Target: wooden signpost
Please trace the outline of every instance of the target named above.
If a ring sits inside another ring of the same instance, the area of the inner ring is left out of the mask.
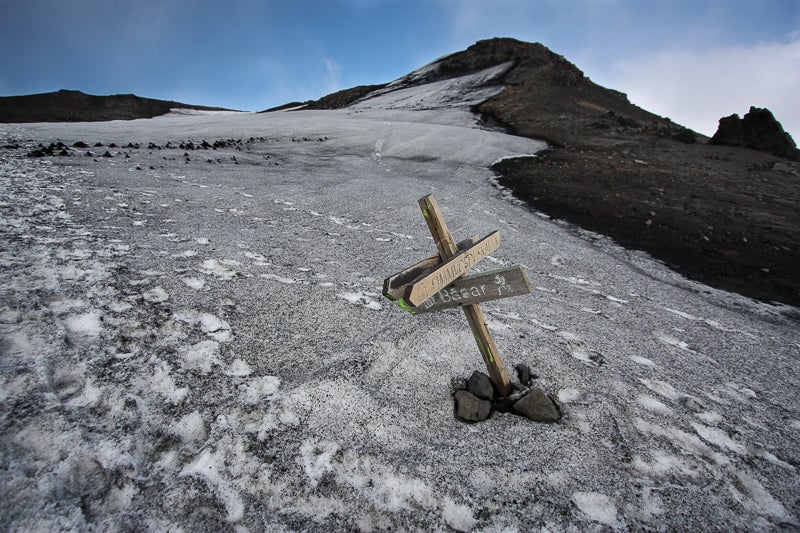
[[[437,203],[431,194],[420,199],[419,204],[439,253],[387,278],[384,282],[383,295],[391,300],[396,300],[403,309],[413,314],[429,312],[458,307],[463,309],[492,381],[502,396],[510,395],[512,388],[507,371],[485,322],[479,302],[526,294],[530,292],[530,285],[521,265],[466,276],[467,271],[482,259],[498,248],[501,236],[496,230],[480,240],[477,236],[456,243],[447,227]]]

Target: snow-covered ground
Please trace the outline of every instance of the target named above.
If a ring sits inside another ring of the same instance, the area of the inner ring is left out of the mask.
[[[404,530],[541,531],[624,529],[647,530],[764,530],[800,527],[800,400],[800,332],[781,310],[687,281],[642,254],[623,250],[607,240],[536,215],[495,187],[488,165],[502,156],[536,153],[540,143],[476,128],[474,117],[445,98],[448,109],[416,110],[385,102],[342,111],[176,115],[141,121],[86,124],[0,125],[0,141],[22,147],[0,150],[0,528],[11,531],[119,530],[160,531]],[[471,426],[453,418],[452,384],[483,365],[462,313],[455,310],[412,317],[379,296],[383,278],[435,252],[416,199],[434,192],[456,239],[500,229],[503,244],[479,269],[523,263],[534,288],[532,294],[484,304],[484,313],[508,367],[526,362],[538,376],[536,383],[557,398],[566,417],[557,424],[542,425],[505,413]],[[36,144],[87,142],[70,157],[26,158]],[[215,150],[177,149],[179,143],[239,139]],[[404,93],[403,101],[420,102],[420,93]]]

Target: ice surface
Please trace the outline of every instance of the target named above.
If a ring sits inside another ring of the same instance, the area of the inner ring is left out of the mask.
[[[514,62],[506,62],[469,75],[410,87],[403,87],[425,74],[428,70],[422,69],[390,84],[385,88],[373,92],[348,108],[355,110],[375,109],[375,108],[388,110],[403,109],[423,110],[432,109],[462,108],[467,105],[476,105],[501,92],[504,87],[496,80],[512,66]]]
[[[580,511],[584,513],[590,519],[616,528],[620,525],[617,521],[617,511],[616,507],[606,495],[594,492],[577,492],[572,495],[572,500]]]
[[[661,531],[797,529],[800,450],[800,332],[783,310],[692,283],[639,253],[627,252],[609,241],[532,213],[495,186],[488,165],[505,155],[534,154],[543,144],[477,128],[474,116],[454,103],[484,88],[475,78],[387,93],[350,110],[251,114],[174,114],[149,120],[85,124],[0,125],[0,138],[22,144],[22,149],[0,149],[0,519],[7,530],[200,531],[363,530],[581,531],[614,528]],[[483,309],[508,367],[524,362],[539,376],[534,382],[558,399],[565,418],[557,424],[540,425],[500,412],[483,424],[464,425],[453,418],[451,383],[483,365],[463,315],[457,310],[413,317],[380,297],[382,279],[435,251],[416,199],[434,192],[457,239],[501,230],[502,246],[478,268],[524,264],[534,288],[530,295],[487,303]],[[26,158],[37,143],[89,143],[70,157]],[[180,142],[236,141],[207,151],[180,149]]]

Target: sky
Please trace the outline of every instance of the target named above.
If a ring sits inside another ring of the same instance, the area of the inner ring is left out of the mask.
[[[800,5],[798,0],[225,0],[0,0],[0,97],[71,89],[93,94],[131,93],[146,97],[256,112],[289,102],[316,99],[328,93],[358,85],[390,82],[443,55],[463,50],[480,39],[505,36],[543,44],[572,62],[596,83],[626,93],[633,103],[709,136],[714,133],[720,116],[746,113],[750,106],[767,107],[800,143]]]

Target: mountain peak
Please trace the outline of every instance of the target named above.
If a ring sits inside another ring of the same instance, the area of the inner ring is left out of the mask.
[[[529,43],[510,38],[494,38],[478,41],[465,50],[444,56],[388,84],[356,87],[331,94],[305,105],[305,109],[333,109],[346,107],[400,90],[451,80],[462,80],[446,89],[455,93],[443,98],[449,108],[460,100],[465,107],[475,105],[477,97],[481,102],[496,94],[504,87],[524,84],[564,88],[574,87],[587,80],[582,71],[563,57],[553,52],[541,43]],[[490,86],[497,90],[486,90]]]
[[[527,71],[534,69],[539,70],[537,78],[541,78],[562,83],[568,80],[576,80],[584,77],[583,72],[563,57],[553,52],[541,43],[529,43],[510,38],[494,38],[478,41],[467,49],[444,57],[434,62],[439,64],[442,77],[463,75],[507,62],[514,61],[514,69],[522,67]]]

